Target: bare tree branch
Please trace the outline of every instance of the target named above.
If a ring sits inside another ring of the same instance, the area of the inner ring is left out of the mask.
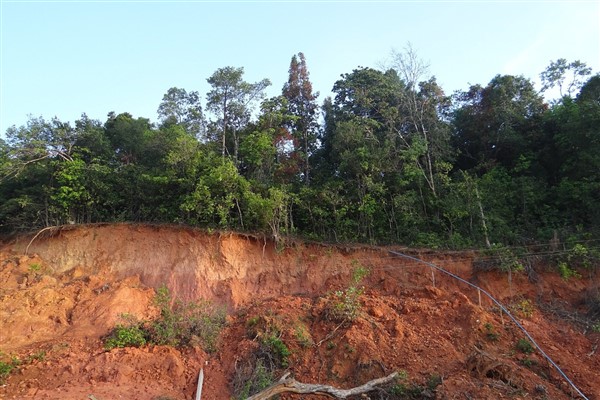
[[[267,400],[280,393],[289,392],[301,394],[319,394],[331,396],[340,399],[345,399],[351,396],[362,394],[371,391],[378,386],[391,382],[399,375],[396,371],[386,377],[375,379],[355,388],[347,389],[341,389],[326,385],[318,384],[308,384],[299,382],[292,378],[288,378],[289,373],[284,375],[278,382],[266,389],[246,399],[247,400]]]

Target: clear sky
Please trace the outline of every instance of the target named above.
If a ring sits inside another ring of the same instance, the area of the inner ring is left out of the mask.
[[[523,75],[536,81],[550,61],[562,58],[572,61],[579,59],[600,73],[600,1],[221,1],[133,1],[107,0],[56,1],[0,0],[1,57],[0,62],[0,133],[3,137],[8,126],[25,124],[29,115],[74,122],[84,111],[90,117],[105,122],[108,111],[125,112],[157,121],[156,111],[164,93],[172,86],[199,91],[204,99],[209,89],[206,79],[218,68],[227,66],[244,67],[246,80],[253,82],[268,77],[273,84],[266,93],[270,96],[278,95],[287,77],[291,56],[300,51],[305,54],[314,89],[321,92],[320,101],[327,95],[338,78],[359,66],[376,67],[388,57],[392,48],[400,50],[409,42],[422,58],[430,64],[430,70],[447,93],[468,88],[470,84],[486,84],[497,74]]]

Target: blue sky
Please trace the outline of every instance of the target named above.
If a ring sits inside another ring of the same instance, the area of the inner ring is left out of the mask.
[[[278,96],[285,81],[292,55],[301,51],[305,54],[314,88],[321,92],[321,102],[340,75],[360,66],[376,67],[388,57],[392,48],[401,50],[409,41],[447,93],[468,88],[470,84],[486,84],[497,74],[521,74],[536,81],[550,61],[562,58],[572,61],[579,59],[600,73],[600,1],[328,1],[213,2],[199,1],[54,1],[0,0],[1,17],[0,132],[2,137],[9,126],[25,124],[29,115],[75,121],[83,112],[104,122],[109,111],[126,112],[156,121],[156,110],[165,92],[172,86],[199,91],[203,98],[209,89],[206,79],[218,68],[226,66],[245,67],[245,80],[253,82],[268,77],[273,83],[266,94]]]

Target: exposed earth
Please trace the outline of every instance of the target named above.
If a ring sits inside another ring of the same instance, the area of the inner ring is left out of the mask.
[[[234,389],[258,346],[255,326],[268,323],[278,327],[281,339],[291,351],[287,366],[277,371],[279,376],[289,371],[300,382],[325,384],[348,389],[400,370],[404,387],[422,386],[421,398],[450,399],[578,399],[576,393],[537,351],[527,355],[516,345],[525,335],[489,300],[461,282],[414,261],[389,255],[388,248],[362,246],[334,246],[297,241],[282,247],[265,238],[229,233],[212,233],[181,227],[134,225],[68,226],[6,240],[0,246],[0,361],[16,357],[22,362],[0,386],[1,399],[193,399],[201,367],[204,372],[203,399],[234,399]],[[542,348],[589,399],[600,399],[600,335],[580,322],[586,311],[585,299],[600,288],[599,276],[583,272],[567,281],[545,265],[535,265],[536,280],[524,273],[507,274],[497,271],[484,271],[474,267],[475,253],[395,249],[433,263],[487,290],[510,310]],[[174,298],[184,301],[203,299],[227,308],[227,321],[218,338],[215,351],[208,353],[198,345],[179,348],[152,345],[105,350],[103,339],[127,313],[145,321],[156,317],[155,290],[165,284]],[[328,315],[335,292],[349,289],[357,265],[370,271],[361,282],[360,308],[356,320],[340,324]],[[366,398],[407,398],[381,391],[368,394]],[[285,398],[324,398],[319,396],[281,395]]]

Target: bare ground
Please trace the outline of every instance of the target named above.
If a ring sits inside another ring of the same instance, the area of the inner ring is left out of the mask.
[[[391,257],[385,248],[330,246],[296,242],[279,251],[270,240],[230,233],[211,234],[186,228],[133,225],[98,225],[72,227],[45,231],[32,241],[33,235],[12,239],[0,245],[0,357],[17,356],[23,363],[0,388],[1,399],[87,399],[90,394],[97,399],[191,399],[196,389],[198,370],[205,369],[203,399],[230,399],[258,345],[252,325],[262,323],[277,326],[281,340],[290,348],[289,366],[277,372],[291,372],[298,381],[349,388],[396,371],[403,371],[405,385],[426,386],[435,380],[442,383],[422,396],[439,399],[577,399],[574,392],[537,352],[527,355],[516,350],[516,342],[525,336],[484,297],[480,305],[478,292],[415,261]],[[575,319],[585,313],[584,298],[600,284],[597,275],[564,280],[555,272],[539,267],[537,282],[532,283],[525,274],[515,274],[510,281],[505,273],[475,271],[471,252],[449,253],[411,250],[412,255],[428,260],[483,287],[512,309],[523,326],[589,399],[600,399],[600,357],[597,350],[600,334],[586,331]],[[206,299],[228,308],[228,317],[215,352],[208,354],[198,346],[179,349],[163,346],[104,350],[102,338],[119,322],[121,314],[128,313],[140,319],[154,319],[158,311],[152,303],[156,288],[166,284],[175,298],[186,300]],[[359,317],[352,323],[340,324],[328,315],[332,293],[349,287],[352,272],[359,264],[371,272],[359,285],[364,286]],[[387,394],[373,392],[371,399],[386,398]]]

